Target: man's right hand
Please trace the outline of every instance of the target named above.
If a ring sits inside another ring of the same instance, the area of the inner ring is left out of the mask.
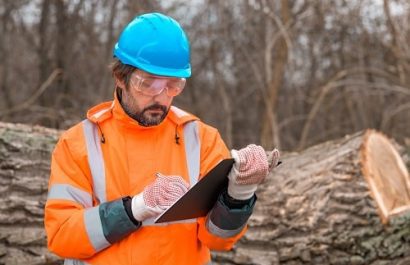
[[[133,197],[131,206],[133,215],[136,220],[141,221],[160,215],[164,211],[170,207],[170,206],[187,192],[189,188],[189,184],[185,182],[183,178],[179,176],[165,176],[157,172],[157,179],[152,183],[144,188],[143,192],[140,193]]]

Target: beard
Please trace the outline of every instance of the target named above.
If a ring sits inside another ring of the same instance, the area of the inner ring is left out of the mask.
[[[168,113],[169,109],[165,106],[158,104],[154,104],[147,107],[140,111],[136,111],[132,109],[133,108],[125,104],[122,104],[124,110],[127,114],[128,115],[135,120],[142,126],[148,127],[150,126],[154,126],[159,124],[164,120]],[[156,111],[153,113],[149,113],[149,111]]]
[[[121,89],[117,88],[116,89],[117,96],[122,107],[126,114],[133,119],[139,123],[139,125],[146,127],[159,125],[163,121],[167,115],[169,111],[170,107],[165,106],[158,103],[155,103],[141,110],[135,102],[135,98],[126,90],[125,91]],[[155,112],[149,112],[153,110]]]

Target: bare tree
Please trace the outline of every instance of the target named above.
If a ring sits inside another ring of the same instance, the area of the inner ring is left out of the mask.
[[[166,1],[96,1],[2,0],[0,4],[1,24],[0,54],[2,58],[0,65],[0,110],[3,120],[66,128],[82,119],[87,109],[99,102],[112,99],[113,83],[108,66],[112,60],[112,48],[124,25],[139,13],[155,11],[167,13],[180,21],[186,30],[191,41],[193,74],[183,94],[175,99],[175,103],[217,127],[230,147],[238,147],[254,142],[269,148],[274,146],[290,150],[304,147],[366,128],[377,128],[401,141],[410,135],[409,118],[410,114],[409,97],[410,51],[409,2],[404,0],[376,2],[365,0],[354,1],[256,0],[232,0],[224,1],[206,0],[190,2],[180,0]],[[38,97],[38,90],[47,81],[54,71],[62,71]]]

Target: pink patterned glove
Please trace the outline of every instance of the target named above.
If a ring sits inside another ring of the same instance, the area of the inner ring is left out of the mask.
[[[235,161],[235,163],[229,175],[228,194],[232,197],[238,200],[246,200],[252,197],[256,190],[258,184],[262,183],[271,170],[278,165],[280,155],[279,151],[275,149],[267,155],[263,147],[252,144],[238,151],[232,149],[231,154]]]
[[[189,187],[189,184],[185,182],[183,178],[179,176],[165,176],[157,172],[157,179],[152,183],[144,188],[144,191],[133,197],[131,206],[133,215],[136,220],[143,221],[149,218],[154,217],[160,214],[168,208],[188,191]]]

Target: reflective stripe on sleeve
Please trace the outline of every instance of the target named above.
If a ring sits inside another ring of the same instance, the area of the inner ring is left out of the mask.
[[[105,171],[104,160],[101,148],[100,138],[97,126],[86,118],[83,122],[83,126],[86,143],[88,155],[88,160],[92,176],[93,182],[93,187],[94,193],[100,204],[106,202],[106,188]]]
[[[212,234],[219,237],[223,238],[227,238],[235,236],[239,234],[242,230],[245,227],[246,223],[244,224],[240,227],[236,229],[230,230],[222,229],[216,226],[210,219],[211,218],[207,218],[206,226],[208,231]]]
[[[190,187],[194,186],[197,182],[199,177],[200,167],[200,142],[199,138],[198,125],[196,121],[192,121],[185,124],[184,129],[184,133],[185,149],[187,164],[190,180]]]
[[[98,206],[90,208],[86,209],[85,208],[84,217],[84,222],[88,237],[95,251],[98,252],[107,247],[111,245],[110,244],[105,238],[99,213],[99,206]]]
[[[58,199],[67,200],[79,203],[80,204],[85,208],[92,207],[92,195],[87,192],[68,184],[53,184],[50,188],[48,194],[47,200],[54,199]]]
[[[116,200],[104,203],[98,206],[86,209],[84,213],[84,222],[88,238],[96,252],[98,252],[114,243],[119,241],[134,231],[139,228],[129,219],[123,204],[122,198]]]
[[[69,259],[65,259],[64,261],[64,265],[88,265],[88,263],[86,263],[80,260]]]
[[[240,208],[229,208],[224,202],[223,194],[220,194],[217,201],[212,209],[208,214],[206,221],[206,227],[209,232],[214,235],[224,238],[231,237],[235,236],[240,233],[245,226],[248,220],[252,213],[256,200],[256,196],[253,196],[251,200]]]

